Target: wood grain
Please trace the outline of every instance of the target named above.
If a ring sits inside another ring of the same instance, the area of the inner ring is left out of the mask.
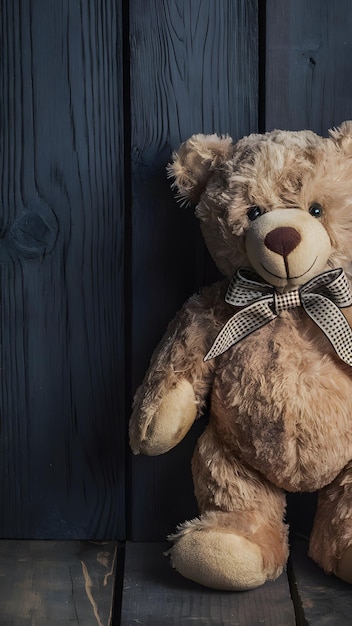
[[[307,555],[308,546],[307,542],[298,541],[291,548],[291,572],[293,588],[293,595],[297,608],[298,622],[310,626],[323,624],[329,626],[349,626],[351,622],[352,601],[351,586],[345,583],[334,576],[327,576]]]
[[[219,592],[205,588],[181,577],[176,571],[172,569],[163,553],[166,544],[150,543],[146,544],[142,543],[133,544],[127,543],[126,550],[124,585],[122,603],[121,626],[131,626],[137,623],[153,626],[192,624],[197,623],[205,626],[220,625],[250,625],[265,624],[279,626],[292,626],[296,623],[293,605],[290,596],[286,575],[282,575],[278,580],[251,591],[241,592]]]
[[[328,129],[352,117],[352,86],[350,78],[352,71],[352,15],[350,2],[346,0],[335,2],[328,0],[266,0],[266,129],[281,128],[296,130],[308,128],[325,136]]]
[[[0,529],[1,537],[54,538],[109,538],[124,535],[124,468],[125,446],[124,402],[124,197],[122,78],[122,25],[120,4],[110,0],[87,2],[64,0],[52,3],[45,0],[4,0],[1,4],[1,39],[2,43],[0,89],[2,139],[0,158],[1,185],[0,196],[1,222],[0,257],[2,272],[1,360]]]
[[[177,206],[166,177],[165,167],[175,149],[193,133],[230,133],[235,138],[257,127],[257,14],[255,1],[224,2],[172,0],[161,5],[155,0],[131,0],[130,7],[132,202],[133,247],[132,251],[133,319],[133,385],[139,382],[156,341],[163,334],[165,323],[187,296],[206,280],[203,264],[204,247],[200,245],[199,229],[190,210],[184,211]],[[142,306],[144,323],[139,323]]]
[[[229,133],[235,138],[257,129],[258,58],[257,53],[257,0],[246,0],[214,2],[210,0],[171,0],[165,4],[154,0],[130,0],[131,108],[132,199],[131,350],[132,371],[131,394],[141,381],[154,348],[164,332],[167,324],[185,299],[205,283],[213,281],[218,275],[206,251],[192,210],[177,207],[164,169],[173,150],[193,133]],[[177,522],[196,513],[190,474],[190,459],[196,438],[203,426],[199,423],[182,444],[166,456],[157,459],[143,458],[132,459],[132,536],[137,539],[164,539]]]
[[[58,626],[64,624],[83,624],[87,626],[111,626],[113,617],[113,606],[115,577],[118,554],[116,542],[94,543],[75,541],[70,542],[42,541],[0,541],[0,624],[15,625]]]

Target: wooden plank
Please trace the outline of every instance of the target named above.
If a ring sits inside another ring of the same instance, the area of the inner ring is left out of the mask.
[[[299,617],[298,622],[310,626],[318,626],[322,624],[330,626],[347,626],[351,625],[352,605],[352,599],[351,586],[335,577],[326,575],[320,567],[307,557],[308,542],[298,541],[291,547],[291,572],[294,596]]]
[[[329,0],[266,0],[266,130],[275,128],[296,129],[308,128],[326,136],[327,129],[352,117],[352,84],[348,77],[352,74],[352,19],[351,4],[349,0],[340,0],[336,3]]]
[[[296,623],[286,575],[282,575],[278,580],[251,591],[241,592],[220,592],[208,589],[185,579],[172,569],[163,553],[167,545],[160,543],[127,543],[126,548],[124,586],[122,604],[121,626],[130,626],[140,623],[144,625],[157,626],[188,624],[198,623],[205,626],[218,625],[249,625],[263,624],[275,626],[292,626]]]
[[[111,626],[112,620],[116,568],[118,555],[117,542],[96,543],[76,541],[69,542],[43,541],[0,541],[0,624],[22,626],[30,625],[41,626],[56,626],[64,624],[83,624],[87,626]]]
[[[131,330],[132,395],[142,379],[153,350],[170,320],[186,298],[206,282],[212,282],[218,275],[208,257],[192,210],[181,209],[176,203],[165,173],[165,167],[174,149],[193,133],[229,133],[235,138],[257,129],[258,56],[257,51],[257,0],[224,0],[220,3],[209,0],[171,0],[163,4],[155,0],[131,0],[130,7],[132,197],[131,227],[132,231]],[[132,460],[132,538],[152,540],[164,539],[177,523],[194,514],[195,508],[190,472],[190,459],[195,440],[203,427],[200,423],[179,447],[163,458],[136,458]]]
[[[1,123],[0,180],[2,291],[1,349],[0,536],[12,538],[108,538],[124,535],[124,476],[125,454],[124,397],[124,219],[121,3],[110,0],[48,2],[44,0],[4,0],[1,4],[1,34],[0,83]]]

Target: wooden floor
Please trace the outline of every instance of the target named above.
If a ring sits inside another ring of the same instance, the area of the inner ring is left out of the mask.
[[[125,547],[115,542],[0,541],[0,626],[59,626],[64,624],[90,626],[135,626],[139,624],[153,626],[177,626],[198,624],[204,626],[260,626],[304,626],[346,626],[352,624],[352,588],[332,576],[326,576],[306,555],[307,545],[304,541],[293,545],[288,571],[276,581],[251,591],[234,593],[213,591],[186,580],[171,568],[164,554],[166,543],[127,543]]]
[[[140,624],[152,626],[190,625],[195,623],[205,625],[243,625],[266,624],[274,626],[285,625],[290,626],[296,624],[293,606],[291,602],[287,578],[283,576],[272,584],[261,588],[254,592],[229,593],[212,591],[186,580],[171,568],[163,553],[163,544],[127,544],[126,549],[126,558],[121,622],[122,626]]]
[[[57,626],[65,624],[87,626],[112,626],[112,618],[118,554],[117,542],[98,543],[75,541],[0,541],[0,626]]]
[[[133,626],[140,624],[151,626],[173,626],[198,624],[204,626],[254,626],[258,625],[279,626],[307,625],[312,626],[347,626],[352,624],[352,588],[346,584],[332,576],[326,576],[307,556],[307,543],[299,542],[292,549],[292,556],[288,570],[290,575],[283,574],[278,580],[251,591],[234,593],[211,591],[184,579],[169,566],[168,559],[162,554],[165,546],[161,544],[134,544],[130,543],[126,544],[125,565],[121,618],[121,626]]]

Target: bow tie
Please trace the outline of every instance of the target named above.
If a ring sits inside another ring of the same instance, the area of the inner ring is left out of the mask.
[[[352,306],[352,294],[349,284],[342,268],[327,271],[315,277],[299,288],[282,294],[278,293],[272,285],[261,282],[261,278],[250,269],[240,268],[230,283],[224,300],[233,306],[244,307],[227,321],[215,339],[211,348],[204,358],[205,362],[223,353],[238,342],[277,317],[282,312],[301,306],[312,320],[318,325],[330,341],[338,355],[343,361],[352,367],[352,331],[340,308]]]

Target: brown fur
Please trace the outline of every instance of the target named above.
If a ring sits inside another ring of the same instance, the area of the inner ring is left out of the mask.
[[[212,360],[204,362],[204,358],[218,332],[235,311],[224,300],[228,279],[202,291],[188,301],[172,323],[156,351],[144,381],[136,395],[130,427],[131,446],[134,452],[159,453],[178,443],[193,422],[192,406],[183,426],[172,431],[172,392],[184,380],[191,385],[194,393],[190,400],[200,416],[209,395],[211,403],[209,425],[198,442],[192,465],[196,495],[201,517],[179,526],[171,553],[173,563],[184,575],[209,586],[227,589],[249,588],[276,577],[282,570],[288,554],[284,491],[321,491],[309,554],[327,571],[352,580],[352,370],[337,355],[327,338],[300,307],[280,314],[276,319]],[[324,139],[309,131],[294,132],[274,131],[265,135],[251,135],[234,144],[229,139],[196,135],[183,145],[170,168],[181,199],[197,202],[196,212],[209,249],[219,267],[229,279],[240,266],[255,266],[256,245],[249,247],[250,236],[257,237],[264,262],[262,276],[267,281],[273,271],[272,284],[280,291],[288,291],[322,271],[341,266],[349,277],[352,248],[352,122],[346,122]],[[286,216],[288,225],[297,227],[302,242],[289,256],[284,272],[281,257],[266,249],[260,238],[267,230],[285,222]],[[263,213],[258,228],[249,220],[248,209],[259,206]],[[308,212],[313,203],[319,203],[323,211],[317,222]],[[305,270],[312,249],[318,260],[311,271]],[[149,435],[159,421],[161,434],[158,443]],[[174,412],[182,422],[179,405]],[[228,548],[233,536],[233,554]],[[222,558],[214,558],[214,549]],[[245,551],[237,557],[238,549]]]

